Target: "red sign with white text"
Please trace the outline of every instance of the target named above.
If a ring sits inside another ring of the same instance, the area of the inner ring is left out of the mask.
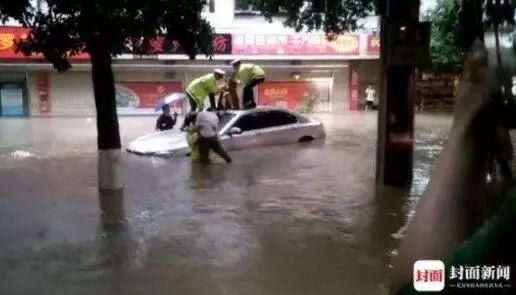
[[[329,81],[288,81],[286,82],[265,82],[259,85],[258,91],[259,95],[258,101],[260,105],[272,106],[286,108],[303,112],[329,112]]]
[[[18,27],[0,26],[0,59],[44,59],[43,54],[35,54],[30,56],[26,56],[20,52],[16,52],[15,44],[15,40],[22,40],[27,38],[30,32],[29,28]],[[164,38],[157,38],[151,42],[152,51],[151,54],[157,54],[161,53],[170,54],[184,54],[184,51],[181,47],[178,41],[172,41],[168,44],[165,44]],[[212,43],[214,54],[231,54],[232,38],[231,34],[217,34],[213,37]],[[82,53],[80,54],[68,57],[72,60],[89,60],[89,53]]]
[[[167,43],[163,37],[159,37],[151,41],[151,54],[183,54],[185,53],[180,44],[179,41],[172,41]],[[228,34],[215,34],[212,40],[212,45],[214,54],[231,54],[232,50],[232,35]]]
[[[360,54],[360,39],[359,35],[351,34],[338,36],[335,40],[329,41],[324,34],[302,34],[280,35],[262,35],[247,34],[243,35],[233,35],[232,53],[236,55],[344,55],[355,56]]]
[[[169,81],[157,82],[118,82],[116,85],[116,95],[117,107],[122,108],[155,108],[160,99],[169,94],[183,91],[181,82]]]

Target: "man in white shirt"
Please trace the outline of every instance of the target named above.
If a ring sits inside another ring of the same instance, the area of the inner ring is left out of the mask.
[[[376,97],[376,91],[373,86],[372,84],[369,84],[365,91],[366,97],[366,103],[365,110],[371,110],[373,109]]]
[[[227,163],[231,163],[232,161],[231,157],[227,153],[223,147],[219,139],[218,134],[218,129],[219,119],[217,113],[213,111],[204,111],[197,114],[195,128],[199,133],[199,147],[200,159],[201,163],[209,163],[209,155],[210,149],[224,159]]]

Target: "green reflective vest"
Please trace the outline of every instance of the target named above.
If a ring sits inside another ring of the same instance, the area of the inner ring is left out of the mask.
[[[253,79],[256,79],[265,78],[265,73],[263,69],[259,66],[254,64],[241,64],[239,69],[236,75],[236,78],[245,85],[249,84]]]
[[[192,81],[189,85],[186,92],[201,105],[203,104],[206,97],[210,94],[214,94],[220,91],[221,87],[215,78],[214,74],[211,73],[200,77]],[[224,80],[219,80],[222,81]]]

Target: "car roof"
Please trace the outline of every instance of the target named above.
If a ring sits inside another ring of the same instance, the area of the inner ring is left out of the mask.
[[[294,113],[293,112],[285,108],[276,107],[264,106],[257,106],[256,108],[245,110],[228,110],[225,112],[237,115],[246,113],[264,111],[278,111],[290,113]]]

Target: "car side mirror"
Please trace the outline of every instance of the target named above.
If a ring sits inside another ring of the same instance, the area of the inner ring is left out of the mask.
[[[233,127],[229,130],[228,135],[238,135],[242,133],[242,130],[240,128],[236,127]]]

